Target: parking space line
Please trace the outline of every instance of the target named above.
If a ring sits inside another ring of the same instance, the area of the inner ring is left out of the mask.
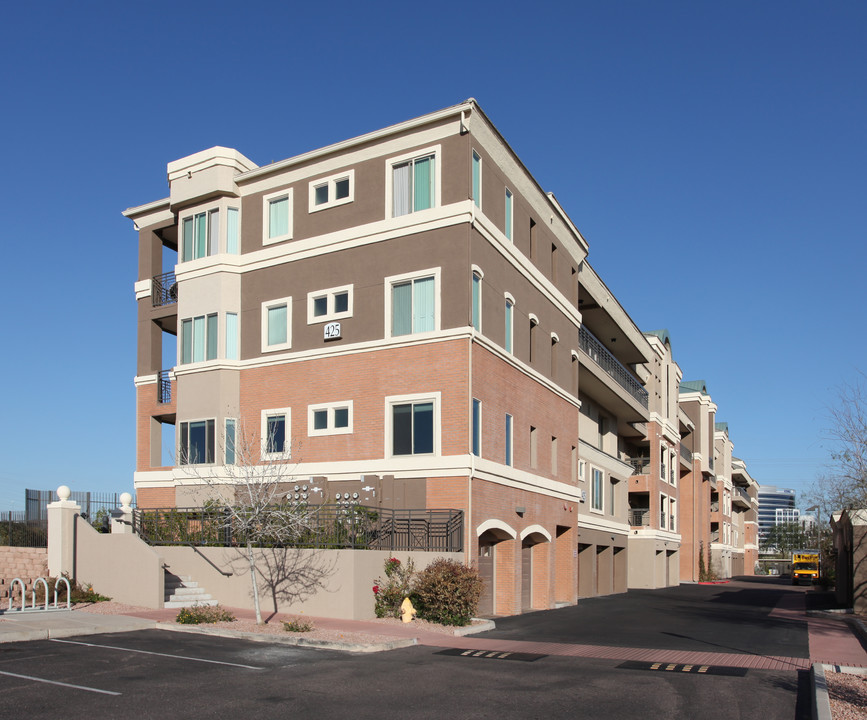
[[[74,641],[59,639],[50,639],[51,642],[80,645],[87,647],[115,650],[125,652],[136,653],[205,663],[223,665],[254,670],[262,670],[266,668],[261,667],[215,660],[170,654],[115,646],[109,646],[78,641]]]
[[[114,696],[118,696],[122,694],[118,692],[104,690],[90,687],[50,680],[33,676],[0,671],[0,675],[60,686],[75,689]]]

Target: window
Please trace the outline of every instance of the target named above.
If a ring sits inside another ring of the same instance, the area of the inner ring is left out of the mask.
[[[663,481],[667,481],[668,477],[667,470],[667,465],[668,451],[666,445],[662,444],[660,447],[660,460],[661,464],[660,469],[660,477]]]
[[[354,169],[342,173],[309,182],[308,195],[309,199],[308,208],[310,213],[352,202],[354,198]]]
[[[667,496],[661,493],[660,498],[660,528],[665,529],[667,526],[667,514],[668,516],[667,507]]]
[[[609,477],[609,515],[615,516],[617,512],[617,499],[616,495],[617,479]]]
[[[505,192],[505,215],[504,230],[506,238],[511,242],[513,239],[513,196],[510,190],[506,187]]]
[[[586,479],[586,461],[582,460],[578,460],[578,477],[579,481],[584,482]]]
[[[472,323],[473,327],[477,332],[481,332],[481,284],[482,276],[479,271],[474,271],[472,275]]]
[[[472,401],[472,454],[481,458],[481,401],[474,398]]]
[[[216,313],[181,320],[181,364],[216,359],[218,335],[217,324],[218,317]]]
[[[550,374],[552,379],[556,377],[557,369],[557,345],[559,342],[559,338],[556,333],[551,333],[551,363]]]
[[[676,518],[677,514],[676,507],[676,501],[673,497],[670,500],[669,526],[669,530],[676,531]]]
[[[226,253],[239,254],[240,229],[239,212],[238,208],[227,208],[227,240]]]
[[[214,449],[215,423],[213,419],[185,422],[180,422],[179,454],[178,465],[209,464],[214,462]]]
[[[225,419],[225,442],[224,446],[225,460],[226,465],[235,465],[236,449],[236,419]]]
[[[438,330],[439,322],[437,306],[439,294],[439,269],[432,271],[423,271],[430,274],[415,277],[408,275],[386,278],[387,297],[386,302],[387,326],[391,337]]]
[[[353,284],[339,287],[327,289],[309,293],[307,297],[307,324],[329,322],[353,316]]]
[[[537,454],[537,431],[535,427],[531,426],[529,439],[530,441],[530,464],[533,469],[537,468],[538,461]]]
[[[343,401],[332,403],[320,404],[308,406],[308,437],[316,436],[346,434],[352,433],[353,419],[353,401]]]
[[[603,510],[603,471],[592,467],[591,498],[591,510],[602,512]]]
[[[513,331],[514,327],[514,307],[515,303],[514,298],[507,294],[505,302],[505,350],[510,353],[513,353],[513,345],[514,335]]]
[[[293,230],[292,215],[292,205],[293,195],[292,188],[263,196],[263,246],[291,239]]]
[[[506,414],[505,419],[505,464],[508,466],[513,466],[513,419],[511,415]]]
[[[672,485],[676,485],[676,474],[675,472],[677,456],[675,450],[672,450],[670,456],[669,475],[670,473],[669,481]]]
[[[539,323],[538,318],[534,315],[530,313],[529,320],[529,362],[531,363],[535,360],[535,355],[534,351],[536,342],[536,329]]]
[[[439,205],[439,182],[436,170],[440,148],[438,146],[390,159],[387,166],[386,185],[386,195],[391,217],[397,217],[435,207]]]
[[[481,194],[482,174],[481,159],[478,153],[473,149],[472,158],[472,196],[475,206],[481,209]]]
[[[239,338],[238,313],[226,313],[225,324],[225,335],[226,339],[225,356],[227,360],[239,360]]]
[[[288,407],[283,409],[263,410],[261,421],[261,438],[263,459],[276,459],[290,456],[291,430],[291,411]]]
[[[390,441],[390,452],[391,456],[434,454],[439,454],[439,392],[431,395],[418,395],[386,398],[387,413],[389,417]]]
[[[214,209],[205,212],[201,212],[182,220],[181,262],[197,259],[215,254],[219,251],[219,209]]]
[[[292,297],[262,303],[261,330],[262,334],[261,343],[263,352],[269,352],[291,348],[291,313]]]
[[[551,475],[557,475],[558,470],[557,453],[557,438],[552,436],[551,441]]]

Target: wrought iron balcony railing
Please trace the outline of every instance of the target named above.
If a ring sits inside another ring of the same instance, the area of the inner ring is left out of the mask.
[[[633,469],[633,475],[645,475],[650,474],[650,457],[635,457],[628,460]]]
[[[588,354],[593,361],[646,409],[648,408],[648,392],[632,375],[602,344],[593,334],[582,325],[579,330],[579,345],[584,352]]]
[[[158,397],[157,402],[160,404],[167,404],[172,402],[172,394],[170,370],[162,370],[158,372],[157,391]]]
[[[154,277],[152,281],[152,299],[153,307],[159,307],[175,303],[178,301],[177,284],[174,271],[170,271]]]
[[[639,509],[630,509],[629,514],[629,524],[632,526],[650,526],[650,512],[649,508],[641,508]]]
[[[680,453],[681,457],[689,463],[693,463],[693,453],[682,444],[680,446]]]

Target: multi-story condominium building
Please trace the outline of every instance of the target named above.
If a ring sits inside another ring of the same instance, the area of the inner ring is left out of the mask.
[[[634,474],[629,480],[630,545],[629,552],[629,587],[655,588],[679,584],[681,539],[679,525],[680,476],[688,469],[682,461],[680,445],[681,431],[678,402],[678,391],[682,377],[681,370],[672,358],[671,343],[667,330],[644,333],[652,352],[652,360],[639,368],[649,396],[649,418],[640,435],[628,449]]]
[[[733,511],[733,542],[732,575],[754,575],[758,554],[758,485],[748,472],[744,460],[732,457]]]
[[[768,485],[760,485],[757,492],[758,504],[758,530],[759,544],[761,545],[774,525],[799,521],[800,512],[795,506],[795,490]]]
[[[168,164],[169,197],[126,210],[139,232],[136,491],[139,508],[200,506],[211,487],[202,478],[227,479],[225,468],[239,462],[239,448],[252,438],[256,459],[297,462],[289,497],[308,503],[333,502],[399,509],[455,509],[463,512],[463,552],[487,580],[480,613],[509,614],[637,587],[659,587],[694,577],[698,550],[681,551],[681,543],[711,542],[710,532],[692,527],[699,512],[709,513],[714,456],[713,405],[700,390],[685,393],[666,332],[642,334],[587,261],[588,244],[554,196],[544,192],[473,99],[459,105],[260,168],[233,148],[214,147]]]

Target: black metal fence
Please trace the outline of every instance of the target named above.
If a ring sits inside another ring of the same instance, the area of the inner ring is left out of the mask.
[[[47,519],[28,519],[26,511],[6,511],[0,513],[0,546],[25,547],[43,548],[47,546]]]
[[[356,506],[326,505],[314,506],[297,505],[289,509],[281,508],[281,512],[297,513],[296,517],[286,520],[294,529],[286,533],[277,532],[272,536],[256,536],[254,544],[259,546],[331,549],[371,549],[375,550],[461,552],[463,545],[463,510],[395,510]],[[246,533],[223,507],[196,508],[140,509],[133,512],[133,529],[144,540],[152,545],[236,546],[246,544]]]

